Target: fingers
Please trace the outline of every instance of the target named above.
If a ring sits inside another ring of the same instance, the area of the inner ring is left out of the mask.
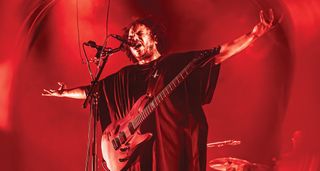
[[[52,92],[46,89],[43,89],[42,97],[43,96],[52,96]]]
[[[61,97],[63,92],[64,91],[66,87],[65,83],[61,82],[57,82],[57,83],[59,86],[59,88],[57,89],[43,89],[43,91],[42,96],[54,96]]]
[[[61,82],[57,82],[60,87],[59,86],[58,90],[61,91],[66,88],[65,83]]]
[[[57,82],[59,86],[65,86],[65,83],[61,82]]]
[[[260,18],[260,22],[262,22],[263,24],[264,19],[263,10],[260,10],[259,16]]]
[[[260,13],[259,17],[260,15],[260,23],[262,23],[262,25],[267,26],[270,24],[268,22],[267,24],[264,14],[264,13],[261,9]]]
[[[260,20],[260,22],[265,26],[269,28],[273,25],[274,19],[274,13],[272,9],[269,9],[268,12],[268,16],[266,16],[264,15],[264,11],[262,10],[260,10],[260,16],[259,14]]]
[[[271,26],[274,20],[274,14],[273,9],[269,9],[270,25],[271,23]]]
[[[49,89],[50,90],[44,89],[43,90],[42,96],[59,96],[59,90]]]
[[[269,13],[268,16],[269,20],[267,24],[268,24],[267,27],[270,28],[274,25],[274,13],[272,9],[269,9]]]

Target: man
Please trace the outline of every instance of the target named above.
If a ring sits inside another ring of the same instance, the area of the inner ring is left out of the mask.
[[[160,38],[150,20],[141,19],[131,24],[125,34],[129,42],[135,43],[135,47],[127,47],[128,51],[127,53],[131,60],[137,64],[124,67],[119,71],[99,81],[100,103],[100,109],[106,112],[100,114],[102,127],[103,131],[110,124],[126,116],[141,96],[146,95],[150,101],[155,99],[155,103],[159,103],[153,113],[142,122],[140,127],[141,133],[152,133],[152,138],[139,147],[136,154],[130,158],[130,162],[126,165],[124,169],[131,170],[184,170],[182,171],[206,170],[206,148],[208,125],[202,107],[201,106],[210,102],[214,91],[218,75],[219,67],[222,62],[241,51],[247,47],[264,34],[272,27],[274,19],[272,9],[269,12],[269,20],[266,19],[262,10],[260,13],[260,21],[253,29],[250,33],[244,35],[233,41],[211,49],[176,54],[162,55]],[[60,87],[56,90],[44,90],[43,96],[67,97],[85,100],[88,86],[79,87],[70,89],[65,89],[64,84],[59,83]],[[161,92],[179,73],[182,80],[179,86],[174,83],[169,85],[169,90],[174,89],[168,97],[163,98]],[[189,63],[196,68],[189,76],[180,73]],[[200,59],[205,59],[205,63],[192,63],[195,58]],[[164,100],[161,102],[157,102],[158,93]],[[102,149],[105,150],[104,143],[102,143]],[[106,157],[111,154],[102,154]],[[109,168],[114,166],[109,164]]]

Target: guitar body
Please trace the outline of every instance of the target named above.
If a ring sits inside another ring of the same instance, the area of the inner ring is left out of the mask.
[[[138,99],[138,100],[133,106],[130,112],[123,118],[112,123],[107,127],[103,133],[101,142],[101,146],[103,158],[106,162],[108,168],[112,171],[118,171],[124,169],[127,165],[132,155],[135,151],[142,143],[147,141],[152,137],[152,133],[141,134],[139,126],[137,129],[132,129],[131,123],[138,114],[142,111],[149,101],[148,97],[144,95]]]

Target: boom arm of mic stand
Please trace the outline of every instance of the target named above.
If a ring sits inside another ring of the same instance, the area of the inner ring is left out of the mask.
[[[106,56],[103,60],[102,65],[99,67],[97,68],[99,69],[96,75],[94,80],[91,83],[90,89],[85,100],[83,104],[83,108],[86,108],[89,101],[91,101],[92,97],[93,94],[98,82],[104,67],[105,67],[105,65],[108,59],[108,57],[114,53],[115,53],[121,50],[122,49],[122,45],[121,45],[117,48],[113,49],[109,51],[106,51]]]

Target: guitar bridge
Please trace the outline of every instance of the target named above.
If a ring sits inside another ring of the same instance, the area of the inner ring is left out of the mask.
[[[121,148],[120,149],[121,152],[125,152],[131,148],[128,146]]]

